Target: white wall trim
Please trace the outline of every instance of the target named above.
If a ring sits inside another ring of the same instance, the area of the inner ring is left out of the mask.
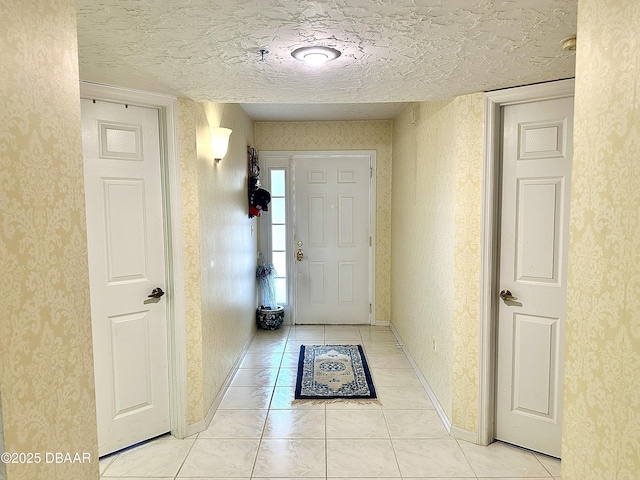
[[[175,97],[92,83],[80,82],[80,97],[153,108],[157,108],[160,113],[160,121],[164,128],[162,133],[163,149],[163,178],[165,186],[165,241],[168,250],[166,254],[168,285],[171,293],[168,305],[169,361],[169,378],[171,433],[178,438],[184,438],[187,434],[187,384],[186,325],[185,313],[186,309],[183,252],[182,218],[179,155],[177,135],[177,101]]]
[[[400,347],[401,347],[424,389],[429,397],[445,428],[449,434],[453,435],[451,422],[435,394],[413,358],[406,348],[403,341],[393,324],[390,323],[389,327],[396,338]]]
[[[503,106],[574,96],[574,79],[558,81],[485,93],[484,99],[484,140],[482,198],[481,242],[479,359],[478,425],[477,444],[488,445],[494,440],[495,410],[495,381],[497,329],[496,323],[497,304],[496,300],[497,284],[498,241],[500,183],[499,179],[500,169],[501,110]]]
[[[188,437],[199,433],[207,429],[210,425],[212,420],[224,397],[244,358],[256,334],[248,340],[226,378],[224,383],[208,410],[207,414],[204,419],[187,426],[185,437]]]

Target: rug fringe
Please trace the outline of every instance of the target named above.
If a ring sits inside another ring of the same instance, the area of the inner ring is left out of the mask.
[[[349,399],[347,398],[332,398],[328,399],[295,399],[290,403],[293,405],[304,404],[306,403],[315,405],[326,404],[340,403],[361,405],[374,404],[382,406],[382,403],[376,398]]]

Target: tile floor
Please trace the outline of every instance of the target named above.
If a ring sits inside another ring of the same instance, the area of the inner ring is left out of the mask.
[[[346,479],[467,480],[551,480],[560,478],[560,464],[558,460],[500,443],[482,447],[449,437],[430,400],[389,328],[342,326],[284,326],[275,332],[259,331],[247,352],[208,429],[193,437],[181,440],[166,436],[129,450],[103,458],[100,462],[101,479],[140,480],[192,479],[207,480],[230,479],[321,479],[342,480]],[[331,403],[327,404],[293,403],[297,361],[300,344],[360,344],[364,347],[381,404]]]

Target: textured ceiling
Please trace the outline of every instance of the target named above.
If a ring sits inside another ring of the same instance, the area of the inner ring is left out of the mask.
[[[448,99],[463,94],[573,77],[576,56],[561,49],[560,40],[576,33],[576,0],[189,0],[78,0],[78,36],[81,79],[207,101],[242,103],[251,115],[269,116],[269,107],[250,104],[320,104],[305,110],[318,116],[355,114],[354,108],[338,108],[322,104],[386,103],[379,114],[374,105],[360,107],[360,115],[367,118],[397,109],[392,103]],[[326,45],[340,50],[343,55],[321,68],[308,66],[290,56],[291,50],[308,45]],[[298,105],[277,105],[270,109],[282,119],[292,115],[304,116]],[[258,52],[261,48],[270,50],[263,63]]]

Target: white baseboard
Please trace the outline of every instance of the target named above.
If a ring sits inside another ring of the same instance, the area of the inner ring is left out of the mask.
[[[455,438],[471,443],[475,444],[479,444],[478,440],[478,436],[476,432],[472,432],[452,425],[449,434]]]
[[[390,325],[390,321],[387,320],[387,321],[376,320],[374,324],[374,326],[379,327],[389,327]]]
[[[200,433],[208,428],[219,406],[239,367],[253,340],[253,336],[245,345],[242,351],[231,370],[218,394],[210,406],[204,419],[187,426],[187,437]]]
[[[392,332],[398,341],[414,370],[425,390],[432,402],[445,428],[449,434],[455,438],[472,443],[478,444],[478,436],[476,432],[472,432],[452,425],[443,408],[429,384],[423,375],[409,352],[407,351],[401,338],[394,326],[390,323],[390,327]]]

